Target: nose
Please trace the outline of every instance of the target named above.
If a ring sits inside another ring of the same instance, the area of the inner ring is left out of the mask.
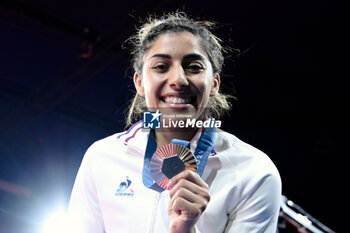
[[[168,79],[168,83],[172,88],[177,90],[189,85],[189,84],[185,71],[182,66],[178,66],[173,68],[172,72],[170,72],[170,75]]]

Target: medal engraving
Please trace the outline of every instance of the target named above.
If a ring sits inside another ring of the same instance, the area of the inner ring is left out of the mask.
[[[164,189],[169,189],[169,182],[171,178],[184,170],[189,169],[195,172],[197,171],[197,162],[195,157],[191,151],[187,148],[181,145],[175,144],[167,144],[157,149],[153,155],[150,161],[150,171],[152,176],[154,180],[158,185]]]

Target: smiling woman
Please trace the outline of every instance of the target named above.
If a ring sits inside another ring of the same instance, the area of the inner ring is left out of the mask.
[[[216,73],[214,74],[211,64],[205,52],[200,45],[200,39],[188,32],[181,32],[177,33],[169,33],[162,35],[154,42],[152,46],[144,55],[144,62],[141,73],[135,72],[134,79],[139,96],[145,97],[145,101],[148,108],[153,109],[161,109],[165,113],[170,113],[172,112],[195,116],[202,119],[206,116],[205,110],[209,102],[209,98],[215,96],[218,91],[220,83],[220,76]],[[170,143],[170,141],[165,141],[164,144]],[[194,135],[190,135],[190,140]]]
[[[154,18],[150,17],[147,22],[138,31],[138,32],[127,41],[132,45],[133,67],[136,75],[141,77],[144,71],[144,66],[147,61],[144,56],[147,55],[148,59],[155,58],[163,59],[163,63],[159,63],[152,67],[155,72],[160,73],[169,72],[170,64],[174,64],[175,58],[170,53],[181,52],[177,50],[166,53],[152,54],[149,50],[153,51],[162,44],[171,50],[175,48],[181,48],[183,53],[179,61],[183,67],[183,71],[196,77],[204,74],[213,76],[210,78],[214,81],[216,94],[211,96],[207,105],[202,107],[207,107],[208,114],[214,117],[219,117],[231,108],[229,100],[232,96],[220,93],[219,89],[220,81],[220,74],[224,60],[223,54],[224,50],[220,43],[220,39],[211,33],[209,29],[214,26],[214,23],[207,21],[194,21],[186,17],[185,13],[175,13],[169,14],[159,18]],[[132,104],[130,108],[127,120],[127,125],[131,125],[135,120],[139,119],[143,112],[147,107],[144,96],[138,92],[135,96]],[[172,37],[181,37],[179,41],[186,39],[187,46],[192,46],[192,50],[197,50],[194,54],[185,48],[185,43],[179,47],[172,43],[177,40]],[[173,102],[183,102],[187,99],[185,94],[182,98],[173,98],[167,100]],[[190,96],[186,101],[199,101]],[[154,46],[156,38],[159,45]],[[161,95],[163,102],[165,100]]]
[[[78,173],[72,193],[69,209],[70,216],[75,216],[76,221],[84,225],[86,232],[100,233],[105,232],[196,233],[219,233],[228,232],[253,233],[262,232],[275,233],[280,206],[281,184],[279,173],[270,159],[261,151],[241,141],[233,135],[210,125],[222,112],[229,109],[228,97],[220,93],[220,73],[223,62],[222,50],[218,39],[207,29],[208,23],[196,22],[179,13],[175,13],[156,19],[152,19],[142,27],[133,39],[134,48],[133,52],[134,82],[137,93],[130,109],[128,123],[132,122],[135,116],[147,110],[144,114],[152,122],[167,116],[178,117],[178,122],[163,128],[144,129],[142,122],[137,122],[126,131],[111,136],[94,143],[86,153]],[[195,127],[186,126],[185,121],[194,123]],[[194,121],[207,123],[198,124]]]

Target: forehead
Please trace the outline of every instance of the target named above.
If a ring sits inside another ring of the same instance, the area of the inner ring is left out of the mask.
[[[152,42],[149,48],[144,55],[144,60],[151,57],[155,54],[165,54],[169,55],[174,58],[178,57],[182,57],[187,54],[198,54],[203,56],[203,57],[207,58],[206,53],[201,43],[201,38],[198,36],[196,36],[189,32],[171,32],[160,35],[154,42]]]

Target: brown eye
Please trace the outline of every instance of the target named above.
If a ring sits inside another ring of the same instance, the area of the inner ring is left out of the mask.
[[[164,64],[159,64],[157,65],[152,67],[152,71],[153,70],[160,73],[166,72],[168,70],[169,66]]]
[[[203,66],[199,64],[191,64],[187,66],[186,70],[191,73],[199,73],[204,70]]]

